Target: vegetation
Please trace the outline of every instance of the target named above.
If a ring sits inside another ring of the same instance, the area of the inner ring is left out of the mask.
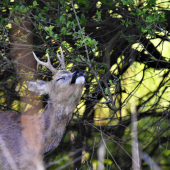
[[[75,111],[73,119],[68,126],[66,131],[65,136],[57,149],[45,157],[46,164],[49,169],[96,169],[100,166],[107,170],[112,169],[130,170],[131,169],[154,169],[155,167],[166,170],[170,168],[169,159],[170,150],[169,143],[170,134],[169,131],[169,108],[170,104],[169,96],[170,60],[169,51],[170,47],[169,30],[170,25],[169,12],[169,2],[163,0],[159,1],[153,0],[142,1],[126,0],[77,0],[73,1],[65,0],[31,0],[27,1],[19,0],[1,0],[0,7],[0,109],[21,111],[26,103],[22,98],[25,94],[23,85],[26,77],[27,81],[31,77],[37,78],[35,71],[35,61],[32,60],[32,50],[42,61],[46,59],[45,54],[49,53],[52,63],[56,68],[60,64],[55,54],[60,51],[60,45],[64,51],[67,69],[72,71],[79,70],[83,70],[86,75],[86,84],[81,101]],[[46,68],[42,67],[39,76],[41,79],[50,80],[51,74]],[[44,106],[48,97],[44,96]]]

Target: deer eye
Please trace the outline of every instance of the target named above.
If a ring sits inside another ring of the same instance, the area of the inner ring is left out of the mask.
[[[56,80],[57,83],[59,80],[65,80],[65,77],[62,77]]]

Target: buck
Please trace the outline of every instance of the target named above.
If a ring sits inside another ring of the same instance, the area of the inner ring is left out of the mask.
[[[39,60],[35,54],[33,53],[35,60],[36,58],[37,63],[45,66],[54,73],[53,79],[49,82],[45,82],[41,80],[34,82],[28,82],[27,85],[30,90],[38,95],[49,94],[49,99],[48,103],[43,112],[34,116],[20,115],[14,112],[9,111],[5,112],[0,111],[0,169],[8,170],[11,169],[17,169],[32,170],[40,168],[38,169],[44,169],[43,166],[40,166],[42,160],[43,154],[47,153],[53,150],[57,147],[61,140],[65,131],[66,126],[71,119],[74,110],[80,100],[84,85],[85,79],[83,71],[77,71],[73,73],[69,71],[63,70],[58,71],[51,65],[49,56],[47,53],[48,60],[46,63]],[[31,120],[34,124],[35,127],[31,128],[32,130],[30,134],[24,133],[23,132],[26,127],[22,126],[21,122],[27,122],[27,120]],[[61,50],[61,59],[57,52],[57,54],[63,69],[65,65],[62,49]]]

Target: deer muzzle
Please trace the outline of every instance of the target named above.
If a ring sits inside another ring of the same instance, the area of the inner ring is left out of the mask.
[[[82,86],[85,82],[85,75],[83,71],[75,71],[73,74],[71,82],[71,84],[82,84]]]

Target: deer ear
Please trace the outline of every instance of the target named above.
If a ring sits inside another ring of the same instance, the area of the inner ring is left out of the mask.
[[[32,81],[27,83],[27,86],[30,90],[38,95],[42,95],[47,93],[47,88],[48,90],[47,85],[48,83],[41,80],[39,80],[34,82]]]

